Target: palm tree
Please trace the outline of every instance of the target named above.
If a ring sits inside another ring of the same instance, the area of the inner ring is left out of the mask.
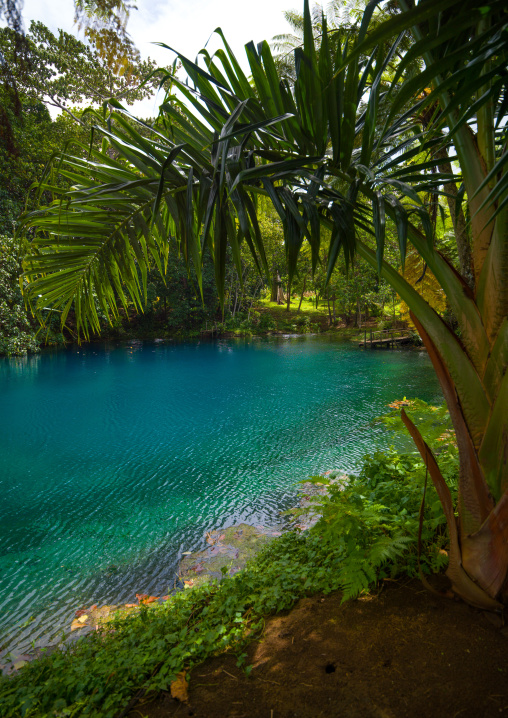
[[[358,30],[365,4],[362,0],[333,0],[328,5],[325,14],[321,5],[317,3],[310,8],[313,34],[317,53],[320,47],[323,34],[323,17],[326,16],[328,43],[334,43],[338,40],[343,44],[348,38],[353,39]],[[296,72],[294,58],[294,52],[296,48],[303,47],[304,29],[304,15],[294,10],[288,10],[283,13],[286,21],[291,28],[291,32],[280,34],[272,38],[271,47],[275,51],[274,58],[279,77],[287,79],[294,83],[296,79]],[[382,19],[382,13],[378,12],[376,18],[378,22]]]
[[[82,334],[98,328],[97,309],[115,315],[117,302],[142,305],[147,266],[153,261],[163,268],[169,240],[176,243],[199,278],[203,253],[211,252],[222,299],[227,247],[239,266],[241,241],[246,241],[258,265],[267,265],[257,218],[258,198],[269,197],[283,222],[290,279],[294,274],[302,246],[309,243],[314,270],[319,256],[322,226],[330,231],[327,272],[329,277],[341,251],[349,263],[357,252],[387,280],[407,304],[437,372],[456,431],[460,461],[458,519],[435,457],[406,414],[404,419],[424,459],[444,507],[450,535],[449,573],[455,592],[474,605],[495,610],[508,600],[508,196],[506,108],[507,15],[500,0],[485,6],[471,0],[424,0],[414,6],[400,0],[400,12],[381,24],[372,20],[376,3],[369,3],[353,41],[329,44],[325,17],[318,54],[308,2],[304,4],[304,45],[295,49],[295,85],[279,78],[268,42],[245,46],[252,78],[246,76],[219,30],[225,46],[212,57],[204,50],[200,53],[204,68],[180,56],[189,80],[178,82],[184,101],[169,96],[161,108],[161,126],[146,138],[132,126],[120,105],[112,118],[115,133],[101,125],[105,146],[87,162],[65,153],[58,159],[58,170],[75,185],[63,192],[47,176],[40,188],[54,192],[55,202],[25,217],[22,226],[32,239],[26,265],[30,295],[45,305],[64,303],[63,319],[73,305]],[[435,249],[431,217],[420,196],[441,193],[451,182],[460,188],[452,198],[458,213],[463,206],[470,221],[474,287]],[[456,334],[383,256],[387,221],[396,227],[403,265],[408,241],[428,266],[443,289],[460,328]],[[395,61],[402,39],[410,32],[412,45]],[[358,237],[371,233],[375,249]],[[422,67],[418,75],[408,71],[417,61]],[[444,172],[442,150],[447,153],[448,162]]]

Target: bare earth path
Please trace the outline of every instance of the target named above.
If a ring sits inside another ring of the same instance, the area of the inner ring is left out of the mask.
[[[191,672],[188,703],[180,703],[168,694],[141,700],[128,716],[156,718],[193,716],[197,718],[420,718],[478,718],[508,715],[508,626],[503,626],[502,619],[475,610],[461,603],[439,598],[426,591],[417,580],[402,584],[386,582],[378,596],[340,605],[340,594],[302,599],[290,613],[268,619],[262,640],[254,643],[248,648],[248,662],[254,666],[249,678],[236,665],[236,657],[229,655],[210,659]]]

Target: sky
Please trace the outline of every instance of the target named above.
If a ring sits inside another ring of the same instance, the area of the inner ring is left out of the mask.
[[[303,11],[303,0],[212,0],[136,0],[138,10],[132,11],[127,29],[143,57],[149,56],[162,65],[168,65],[175,56],[152,43],[163,42],[194,60],[198,51],[206,44],[216,27],[221,27],[230,45],[240,61],[244,57],[243,45],[251,40],[256,43],[282,33],[291,32],[282,12],[292,9]],[[29,27],[31,20],[40,20],[54,32],[59,28],[80,37],[74,22],[74,0],[25,0],[23,14],[25,29]],[[138,103],[130,110],[143,117],[157,115],[157,103],[152,99]],[[220,41],[216,35],[207,46],[212,51],[220,47]]]

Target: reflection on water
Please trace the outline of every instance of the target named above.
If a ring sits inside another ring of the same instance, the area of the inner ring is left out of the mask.
[[[123,346],[93,345],[0,362],[0,620],[1,644],[24,648],[29,639],[44,645],[55,630],[69,625],[73,610],[82,604],[119,602],[132,599],[136,591],[156,595],[173,587],[177,563],[182,551],[200,548],[206,530],[240,522],[270,524],[278,522],[278,512],[294,503],[295,483],[315,473],[335,468],[351,470],[360,457],[385,438],[368,422],[385,411],[387,402],[404,395],[433,400],[440,397],[437,382],[425,353],[406,351],[363,352],[347,344],[320,337],[295,337],[178,344],[129,342]]]
[[[41,361],[41,354],[34,354],[20,357],[12,357],[0,359],[0,382],[7,381],[10,375],[21,376],[27,380],[35,378],[37,376]]]

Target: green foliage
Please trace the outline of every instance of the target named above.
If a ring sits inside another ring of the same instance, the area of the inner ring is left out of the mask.
[[[38,352],[39,344],[33,327],[27,315],[18,281],[21,271],[21,264],[18,252],[19,244],[10,238],[0,235],[0,355],[23,355],[29,352]]]
[[[129,324],[123,323],[123,328],[146,335],[152,332],[166,332],[172,335],[187,335],[204,327],[206,322],[211,323],[217,318],[218,304],[213,265],[209,258],[205,258],[202,270],[202,295],[195,279],[189,273],[182,257],[173,251],[168,252],[166,271],[163,277],[155,267],[148,273],[147,300],[142,312],[131,318]]]
[[[359,477],[351,476],[346,489],[330,483],[328,496],[315,498],[315,508],[322,517],[311,531],[321,536],[323,540],[341,551],[344,558],[341,568],[341,586],[344,592],[344,600],[354,597],[382,578],[394,578],[401,575],[414,576],[418,574],[418,556],[416,542],[425,475],[425,467],[420,457],[414,454],[400,454],[392,446],[389,450],[366,456]],[[422,533],[422,551],[419,564],[425,573],[437,572],[447,564],[447,557],[443,550],[447,544],[446,521],[435,489],[430,485],[427,489],[426,505]],[[447,457],[446,465],[450,488],[456,493],[458,463],[456,455],[452,452]],[[314,476],[314,482],[329,484],[329,479]]]
[[[354,597],[381,578],[403,575],[414,576],[418,574],[418,562],[424,574],[438,572],[447,565],[447,547],[446,519],[437,492],[430,481],[427,487],[421,538],[421,554],[418,560],[417,541],[420,511],[426,478],[425,464],[418,453],[401,453],[392,446],[387,451],[378,451],[363,458],[359,476],[351,476],[346,487],[331,482],[329,478],[313,477],[313,482],[329,484],[328,494],[314,498],[316,511],[323,516],[312,530],[343,551],[344,561],[341,568],[344,599]],[[430,445],[439,456],[440,469],[456,504],[458,483],[459,461],[455,438],[446,406],[435,407],[417,399],[393,403],[397,405],[404,404],[421,431],[425,431]],[[377,419],[396,435],[405,431],[398,410]]]
[[[89,145],[89,127],[83,128],[67,116],[62,115],[53,121],[47,109],[40,100],[20,94],[20,113],[16,114],[4,88],[0,86],[0,105],[4,105],[4,111],[10,127],[10,135],[0,132],[0,174],[2,181],[0,188],[0,233],[10,235],[14,232],[19,216],[25,207],[31,208],[35,197],[35,192],[29,197],[30,186],[42,177],[44,170],[52,155],[72,140],[80,140]],[[68,186],[67,180],[62,177],[54,179],[55,183]],[[47,201],[51,201],[51,193],[42,194]]]
[[[360,475],[351,479],[344,491],[331,483],[329,496],[319,498],[315,506],[324,516],[309,533],[287,532],[271,543],[240,572],[221,581],[175,594],[165,603],[154,608],[142,607],[138,613],[109,622],[96,633],[27,665],[11,678],[0,678],[0,714],[5,718],[88,716],[99,718],[112,718],[139,688],[167,690],[179,671],[190,668],[212,655],[231,650],[239,655],[238,666],[244,663],[244,646],[261,632],[265,616],[289,609],[303,596],[342,589],[345,599],[354,597],[384,578],[416,574],[418,565],[416,543],[419,509],[422,496],[425,473],[422,461],[416,455],[400,454],[392,448],[366,457]],[[445,520],[435,490],[429,486],[423,525],[421,565],[423,572],[439,570],[446,564]],[[457,464],[456,453],[451,445],[442,460],[447,469],[448,483],[455,496]],[[419,413],[442,414],[442,410],[419,405]],[[317,475],[312,481],[326,483],[331,480]]]
[[[188,669],[211,655],[228,650],[241,653],[245,643],[257,635],[263,626],[263,616],[291,608],[301,596],[320,591],[329,592],[339,588],[342,554],[316,536],[301,536],[295,533],[288,533],[272,543],[242,572],[216,583],[178,593],[163,605],[154,609],[143,608],[134,616],[117,620],[95,634],[73,644],[64,651],[56,651],[26,666],[11,678],[0,678],[0,713],[4,718],[82,715],[111,718],[141,686],[167,690],[171,682],[184,667]]]
[[[261,315],[258,326],[259,330],[264,332],[268,332],[273,331],[277,329],[277,324],[273,316],[269,313],[266,312]]]
[[[406,412],[417,426],[434,453],[439,455],[444,449],[450,453],[456,453],[456,442],[452,424],[446,405],[436,406],[430,405],[419,398],[392,403],[393,411],[374,420],[374,423],[379,423],[398,436],[407,436],[407,432],[400,415],[399,407],[404,406]]]
[[[8,64],[19,91],[35,100],[41,101],[75,117],[70,108],[87,101],[97,106],[114,98],[130,104],[153,94],[154,87],[160,83],[155,77],[143,85],[144,79],[156,68],[152,60],[142,61],[133,47],[124,46],[122,52],[116,56],[102,50],[106,36],[91,38],[91,44],[86,44],[60,29],[56,37],[42,22],[33,21],[25,38],[22,55],[19,51],[19,36],[14,30],[7,28],[0,29],[0,51]]]
[[[22,272],[19,242],[9,237],[0,234],[0,355],[15,356],[21,356],[31,352],[38,352],[41,344],[61,345],[66,342],[61,330],[59,313],[54,310],[40,312],[36,320],[27,309],[21,292],[19,279]]]

